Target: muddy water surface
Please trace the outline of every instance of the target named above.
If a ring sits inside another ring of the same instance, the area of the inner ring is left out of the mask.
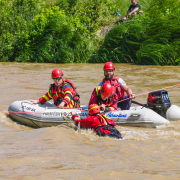
[[[123,135],[123,140],[117,140],[97,137],[92,131],[75,131],[64,125],[53,127],[37,129],[33,129],[16,123],[6,116],[6,111],[11,103],[16,100],[33,99],[37,99],[47,92],[49,85],[52,81],[50,76],[53,68],[60,68],[64,72],[64,76],[74,82],[81,97],[81,104],[87,104],[93,90],[103,78],[103,64],[38,64],[0,63],[0,146],[0,179],[27,180],[86,179],[144,179],[180,179],[180,149],[180,121],[172,122],[168,125],[155,128],[145,128],[118,126],[116,127]],[[116,70],[115,75],[122,77],[129,87],[138,95],[180,83],[180,67],[174,67],[140,66],[125,64],[115,64]],[[180,106],[180,86],[167,89],[170,97],[171,103]],[[136,97],[136,101],[142,103],[146,103],[147,99],[147,94]]]

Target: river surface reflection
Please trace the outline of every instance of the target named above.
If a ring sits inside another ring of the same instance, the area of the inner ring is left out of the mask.
[[[117,129],[123,134],[124,140],[118,140],[107,138],[101,138],[97,136],[90,130],[75,131],[69,128],[65,125],[54,127],[34,129],[15,123],[4,113],[12,102],[16,100],[33,99],[37,99],[46,93],[52,81],[51,76],[52,69],[59,68],[63,71],[65,78],[72,80],[76,86],[77,90],[81,97],[81,104],[87,104],[89,100],[91,93],[103,78],[103,64],[42,64],[20,63],[0,63],[0,112],[0,179],[31,180],[36,180],[79,179],[161,179],[180,179],[180,159],[179,155],[180,139],[180,121],[172,122],[168,125],[155,128],[147,128],[133,127],[117,126]],[[168,66],[163,67],[159,66],[141,66],[126,64],[115,64],[116,69],[115,75],[123,78],[127,85],[132,89],[135,94],[139,95],[135,100],[141,103],[146,103],[147,99],[147,94],[141,95],[145,93],[174,85],[179,84],[180,74],[180,67]],[[180,106],[180,86],[166,89],[170,97],[171,103]]]

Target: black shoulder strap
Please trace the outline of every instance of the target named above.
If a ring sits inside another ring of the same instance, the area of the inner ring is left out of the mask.
[[[50,84],[49,88],[49,92],[53,87],[54,89],[54,84],[55,86],[54,82],[53,84]]]

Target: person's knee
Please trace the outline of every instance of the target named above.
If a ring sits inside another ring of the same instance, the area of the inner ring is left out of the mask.
[[[124,17],[121,17],[121,21],[124,21],[122,22],[126,21],[127,21],[127,20],[126,16],[122,16]]]
[[[143,11],[141,9],[139,12],[139,15],[142,15],[143,13]]]

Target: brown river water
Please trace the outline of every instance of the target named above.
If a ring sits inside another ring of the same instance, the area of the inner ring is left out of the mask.
[[[140,180],[149,179],[168,180],[180,179],[180,121],[176,121],[172,122],[168,125],[151,128],[117,126],[117,128],[122,134],[124,138],[121,140],[99,137],[89,130],[76,131],[64,125],[53,127],[34,129],[18,124],[10,119],[5,112],[11,103],[16,100],[37,99],[46,93],[52,80],[51,77],[51,71],[55,68],[60,68],[64,73],[64,77],[73,81],[77,88],[78,92],[81,96],[81,104],[85,105],[88,103],[91,93],[103,78],[103,64],[41,64],[19,63],[0,63],[0,135],[0,179],[5,180],[70,180],[68,179],[77,180],[81,179],[88,180],[107,180],[136,179]],[[115,64],[116,69],[115,75],[123,78],[129,87],[138,95],[180,83],[180,67],[168,66],[163,67],[157,66],[141,66],[126,64]],[[170,97],[171,103],[180,106],[180,86],[167,89]],[[135,100],[141,103],[146,103],[147,99],[147,95],[137,96]]]

